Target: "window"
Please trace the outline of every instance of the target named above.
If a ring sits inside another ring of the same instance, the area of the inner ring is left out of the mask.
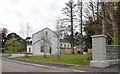
[[[48,35],[48,32],[46,30],[46,35]]]
[[[41,46],[41,52],[44,52],[44,48],[45,47]]]
[[[31,48],[29,46],[29,52],[31,52]]]
[[[62,44],[59,46],[62,47]]]
[[[64,43],[64,48],[66,48],[66,45]]]
[[[68,43],[68,47],[69,49],[69,45]]]

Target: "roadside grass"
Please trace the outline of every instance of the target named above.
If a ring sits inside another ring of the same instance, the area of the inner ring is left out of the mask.
[[[44,56],[36,56],[22,57],[16,57],[19,58],[27,60],[33,60],[37,61],[48,62],[62,64],[70,64],[84,66],[89,66],[91,58],[92,55],[88,55],[76,54],[64,55],[66,54],[62,55],[61,54],[60,61],[57,61],[57,56],[55,55],[47,55],[47,56],[45,59]]]

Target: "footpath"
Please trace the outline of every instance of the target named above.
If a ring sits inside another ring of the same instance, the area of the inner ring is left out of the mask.
[[[45,62],[37,61],[27,60],[16,58],[15,57],[13,58],[4,57],[3,55],[3,60],[6,59],[14,61],[20,63],[30,65],[36,66],[40,66],[54,68],[63,68],[64,69],[73,70],[77,72],[119,72],[120,70],[119,66],[120,67],[119,65],[113,65],[109,67],[105,68],[98,68],[86,66],[79,66],[75,65],[63,64],[57,64]]]

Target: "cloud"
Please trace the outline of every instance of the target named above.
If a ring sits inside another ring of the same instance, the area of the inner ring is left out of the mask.
[[[50,29],[54,29],[55,25],[54,25],[56,17],[59,16],[61,16],[61,10],[65,5],[65,3],[69,0],[0,0],[0,27],[5,27],[7,28],[9,32],[17,32],[19,35],[20,26],[21,22],[22,24],[26,24],[28,21],[31,26],[33,30],[33,34],[34,33],[46,27],[49,27]]]

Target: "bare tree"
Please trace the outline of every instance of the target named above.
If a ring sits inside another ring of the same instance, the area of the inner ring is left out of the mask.
[[[57,60],[60,61],[60,49],[59,51],[60,47],[60,37],[62,33],[61,29],[62,31],[61,25],[62,27],[60,20],[61,19],[57,19],[56,24],[56,28],[57,40],[58,44],[57,45]]]
[[[25,38],[25,28],[22,22],[20,25],[20,28],[19,33],[21,34],[22,38]]]
[[[41,47],[42,48],[40,49],[44,51],[44,58],[46,58],[46,53],[48,50],[47,51],[48,47],[47,49],[48,45],[49,43],[50,45],[50,39],[49,41],[48,36],[47,31],[45,35],[43,32],[42,37],[40,40],[42,45]]]
[[[73,26],[73,20],[74,20],[76,15],[74,14],[75,12],[76,3],[75,5],[73,0],[69,0],[69,2],[64,4],[66,4],[66,6],[67,7],[63,8],[62,12],[63,10],[63,14],[67,15],[68,18],[63,18],[68,21],[65,22],[70,22],[72,24],[70,25],[71,31],[71,47],[73,50],[73,55],[74,53],[74,40],[73,35],[74,37],[73,33],[74,35],[73,29],[74,31]]]
[[[114,3],[112,3],[108,2],[107,5],[107,7],[106,7],[109,14],[110,18],[112,22],[111,21],[113,33],[114,36],[113,37],[114,44],[118,44],[118,28],[116,20],[113,12],[114,12]]]
[[[106,29],[105,16],[105,3],[103,2],[101,2],[102,15],[103,18],[102,19],[102,34],[106,35]]]
[[[28,21],[26,24],[21,23],[20,26],[20,30],[19,31],[23,38],[29,37],[31,35],[32,29]]]
[[[77,4],[78,8],[78,14],[80,21],[79,20],[80,24],[79,23],[80,27],[80,31],[81,37],[80,41],[81,45],[81,50],[83,47],[83,5],[82,0],[80,0],[82,1],[78,0]]]
[[[29,23],[26,24],[26,30],[27,36],[28,38],[31,34],[31,27]]]

